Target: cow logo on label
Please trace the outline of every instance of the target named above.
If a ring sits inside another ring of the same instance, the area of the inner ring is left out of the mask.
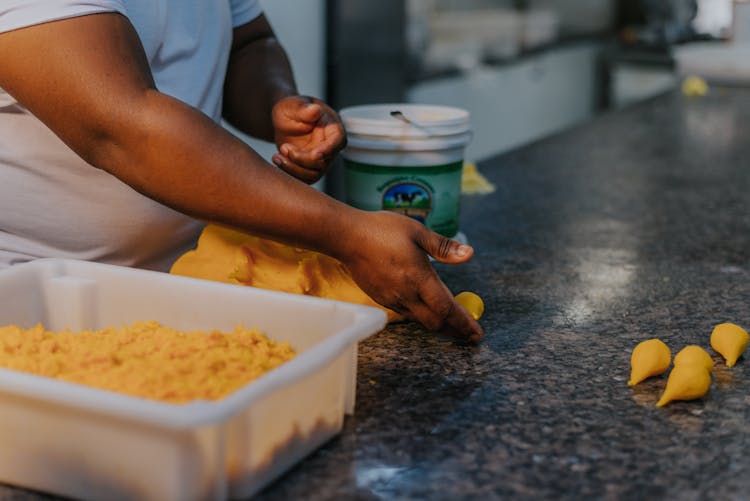
[[[432,198],[426,187],[418,183],[412,182],[402,182],[393,184],[384,189],[382,200],[382,209],[403,214],[416,220],[422,223],[425,222],[431,210]]]

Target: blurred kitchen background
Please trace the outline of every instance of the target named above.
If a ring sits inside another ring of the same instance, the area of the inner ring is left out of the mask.
[[[576,125],[597,114],[627,106],[681,86],[686,76],[697,75],[710,82],[737,85],[750,85],[750,1],[722,0],[381,0],[262,0],[264,11],[290,55],[301,92],[323,97],[336,109],[366,103],[407,102],[452,105],[469,110],[475,135],[466,152],[466,160],[477,161]],[[343,187],[335,169],[320,186],[338,197]],[[273,145],[247,140],[267,158],[274,152]]]

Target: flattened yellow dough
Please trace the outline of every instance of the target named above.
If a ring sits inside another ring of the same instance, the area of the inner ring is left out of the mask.
[[[186,276],[234,284],[248,285],[271,290],[308,295],[377,307],[386,311],[390,322],[403,319],[398,314],[379,305],[357,286],[346,267],[339,261],[324,254],[288,246],[269,240],[215,225],[207,225],[200,235],[196,249],[189,251],[176,260],[170,270],[171,274]]]

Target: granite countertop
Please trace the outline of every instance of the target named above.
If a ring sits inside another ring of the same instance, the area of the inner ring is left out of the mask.
[[[465,197],[462,203],[462,228],[477,251],[469,265],[438,268],[452,291],[474,290],[486,300],[485,339],[479,346],[460,346],[410,325],[391,326],[360,345],[357,413],[346,421],[344,432],[265,491],[259,499],[569,499],[745,499],[750,485],[750,370],[746,357],[729,370],[708,345],[713,325],[728,320],[750,328],[750,91],[714,88],[706,99],[689,99],[674,93],[601,117],[581,127],[479,164],[480,170],[498,187],[494,195]],[[654,407],[666,379],[653,378],[631,389],[628,385],[630,351],[638,341],[659,336],[675,353],[687,344],[703,345],[717,362],[712,388],[704,399]]]
[[[750,90],[713,88],[707,98],[689,99],[674,93],[610,114],[546,140],[481,163],[480,169],[497,187],[496,193],[462,199],[462,228],[477,251],[474,260],[463,266],[436,265],[452,291],[474,290],[484,298],[486,339],[477,346],[461,345],[428,333],[414,324],[394,325],[360,344],[356,414],[346,420],[343,432],[261,493],[260,500],[395,499],[745,499],[750,485],[750,371],[747,357],[728,370],[716,354],[713,387],[704,399],[654,407],[666,379],[653,378],[631,389],[628,384],[630,350],[641,340],[659,336],[675,353],[689,343],[708,348],[712,326],[726,320],[750,327],[750,213],[747,196],[750,186]],[[0,488],[0,499],[46,499],[39,495],[8,487]]]

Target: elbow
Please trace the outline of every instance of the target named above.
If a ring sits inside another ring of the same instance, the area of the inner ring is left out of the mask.
[[[155,90],[148,90],[123,100],[115,105],[99,109],[96,113],[82,119],[78,126],[68,139],[63,138],[81,158],[91,165],[125,180],[131,175],[126,171],[131,171],[143,161],[145,150],[154,147],[155,138],[158,134],[157,129],[164,125],[159,123],[159,114],[164,113],[159,102],[164,95]]]

